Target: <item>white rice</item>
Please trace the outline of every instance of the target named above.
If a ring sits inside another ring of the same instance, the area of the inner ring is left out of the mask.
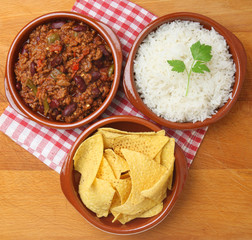
[[[228,46],[224,38],[218,33],[214,29],[208,30],[204,28],[199,23],[190,21],[173,21],[173,22],[161,25],[155,32],[150,33],[140,46],[136,55],[134,66],[135,79],[138,92],[146,105],[157,115],[174,122],[191,122],[202,121],[216,113],[217,109],[222,106],[228,99],[232,97],[232,86],[234,82],[234,77],[236,69],[231,55],[228,50]],[[167,63],[167,60],[183,60],[188,71],[193,61],[190,49],[191,45],[198,41],[203,44],[212,46],[212,60],[206,64],[211,71],[203,74],[199,73],[191,73],[189,90],[187,96],[185,96],[187,84],[187,76],[186,71],[179,73],[170,70],[173,68]]]

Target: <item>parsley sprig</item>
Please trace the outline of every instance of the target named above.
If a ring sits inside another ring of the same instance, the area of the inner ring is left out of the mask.
[[[168,64],[172,67],[172,71],[175,71],[179,73],[186,71],[188,78],[186,92],[185,96],[187,96],[189,88],[190,77],[191,77],[192,72],[197,73],[211,72],[210,71],[206,64],[206,63],[210,61],[212,57],[211,53],[212,47],[208,45],[202,44],[201,44],[199,40],[198,42],[194,43],[190,48],[193,59],[193,63],[192,63],[190,68],[188,72],[187,68],[182,60],[167,60]]]

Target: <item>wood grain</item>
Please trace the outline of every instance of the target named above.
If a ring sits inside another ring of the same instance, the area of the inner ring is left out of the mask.
[[[136,3],[159,16],[173,12],[186,11],[195,12],[209,16],[233,32],[243,43],[247,53],[247,74],[241,94],[237,102],[228,115],[217,123],[210,126],[190,170],[188,179],[181,196],[170,215],[159,225],[146,233],[129,237],[109,235],[98,230],[88,224],[67,201],[61,192],[58,174],[50,169],[2,133],[0,135],[0,239],[7,240],[26,239],[112,239],[211,239],[252,239],[252,149],[251,145],[252,141],[252,80],[252,6],[250,0],[207,0],[203,1],[193,0],[182,1],[164,0],[132,0]],[[12,1],[2,0],[0,4],[0,111],[1,114],[8,105],[4,90],[4,72],[6,56],[11,42],[21,27],[34,18],[45,13],[60,10],[70,10],[74,4],[73,0],[68,1],[56,0],[52,1],[46,0],[18,0]]]

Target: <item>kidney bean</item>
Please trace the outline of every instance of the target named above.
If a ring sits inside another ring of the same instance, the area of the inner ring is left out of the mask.
[[[61,64],[62,62],[62,56],[58,55],[59,56],[54,57],[52,61],[51,60],[51,65],[53,68]]]
[[[30,65],[30,71],[32,76],[36,73],[36,69],[35,68],[36,64],[32,61]]]
[[[87,30],[87,26],[85,25],[75,25],[74,27],[73,25],[73,30],[77,32],[86,31]]]
[[[92,77],[92,80],[96,81],[97,80],[100,78],[101,74],[98,72],[93,72],[91,73]]]
[[[62,20],[60,21],[54,22],[51,24],[51,28],[54,29],[60,29],[66,22]]]
[[[110,55],[105,46],[103,45],[99,45],[98,47],[100,48],[104,56],[109,56]]]
[[[98,67],[99,68],[103,67],[103,60],[102,59],[98,59],[98,60],[93,61],[94,65]]]
[[[93,90],[92,88],[92,92],[91,90],[93,97],[97,98],[95,97],[98,97],[100,94],[100,92],[98,88],[94,88]]]
[[[16,82],[15,86],[18,91],[21,91],[22,90],[22,86],[21,82]]]
[[[76,75],[75,77],[74,75],[74,80],[77,86],[81,92],[84,92],[85,91],[87,87],[85,83],[83,78],[80,76]]]
[[[73,103],[65,107],[62,113],[63,116],[69,116],[76,110],[77,106],[77,104],[75,103]]]
[[[54,109],[58,108],[60,104],[59,103],[57,99],[52,99],[49,105],[50,105],[50,108]]]

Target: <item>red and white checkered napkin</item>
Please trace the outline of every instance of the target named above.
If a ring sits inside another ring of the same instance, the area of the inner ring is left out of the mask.
[[[27,150],[47,165],[56,171],[60,172],[63,161],[72,144],[83,130],[84,128],[78,128],[70,130],[58,130],[42,126],[21,116],[10,107],[7,107],[0,118],[0,130],[25,149]],[[145,26],[156,18],[154,15],[137,5],[127,0],[77,0],[72,10],[99,20],[111,27],[119,37],[122,45],[124,60],[125,60],[136,37]],[[165,129],[168,134],[176,139],[176,141],[184,151],[188,162],[188,167],[191,164],[198,148],[206,132],[207,128],[183,131],[177,130]],[[130,104],[126,98],[121,85],[117,95],[107,110],[102,114],[101,118],[105,118],[112,115],[132,115],[146,118]]]

